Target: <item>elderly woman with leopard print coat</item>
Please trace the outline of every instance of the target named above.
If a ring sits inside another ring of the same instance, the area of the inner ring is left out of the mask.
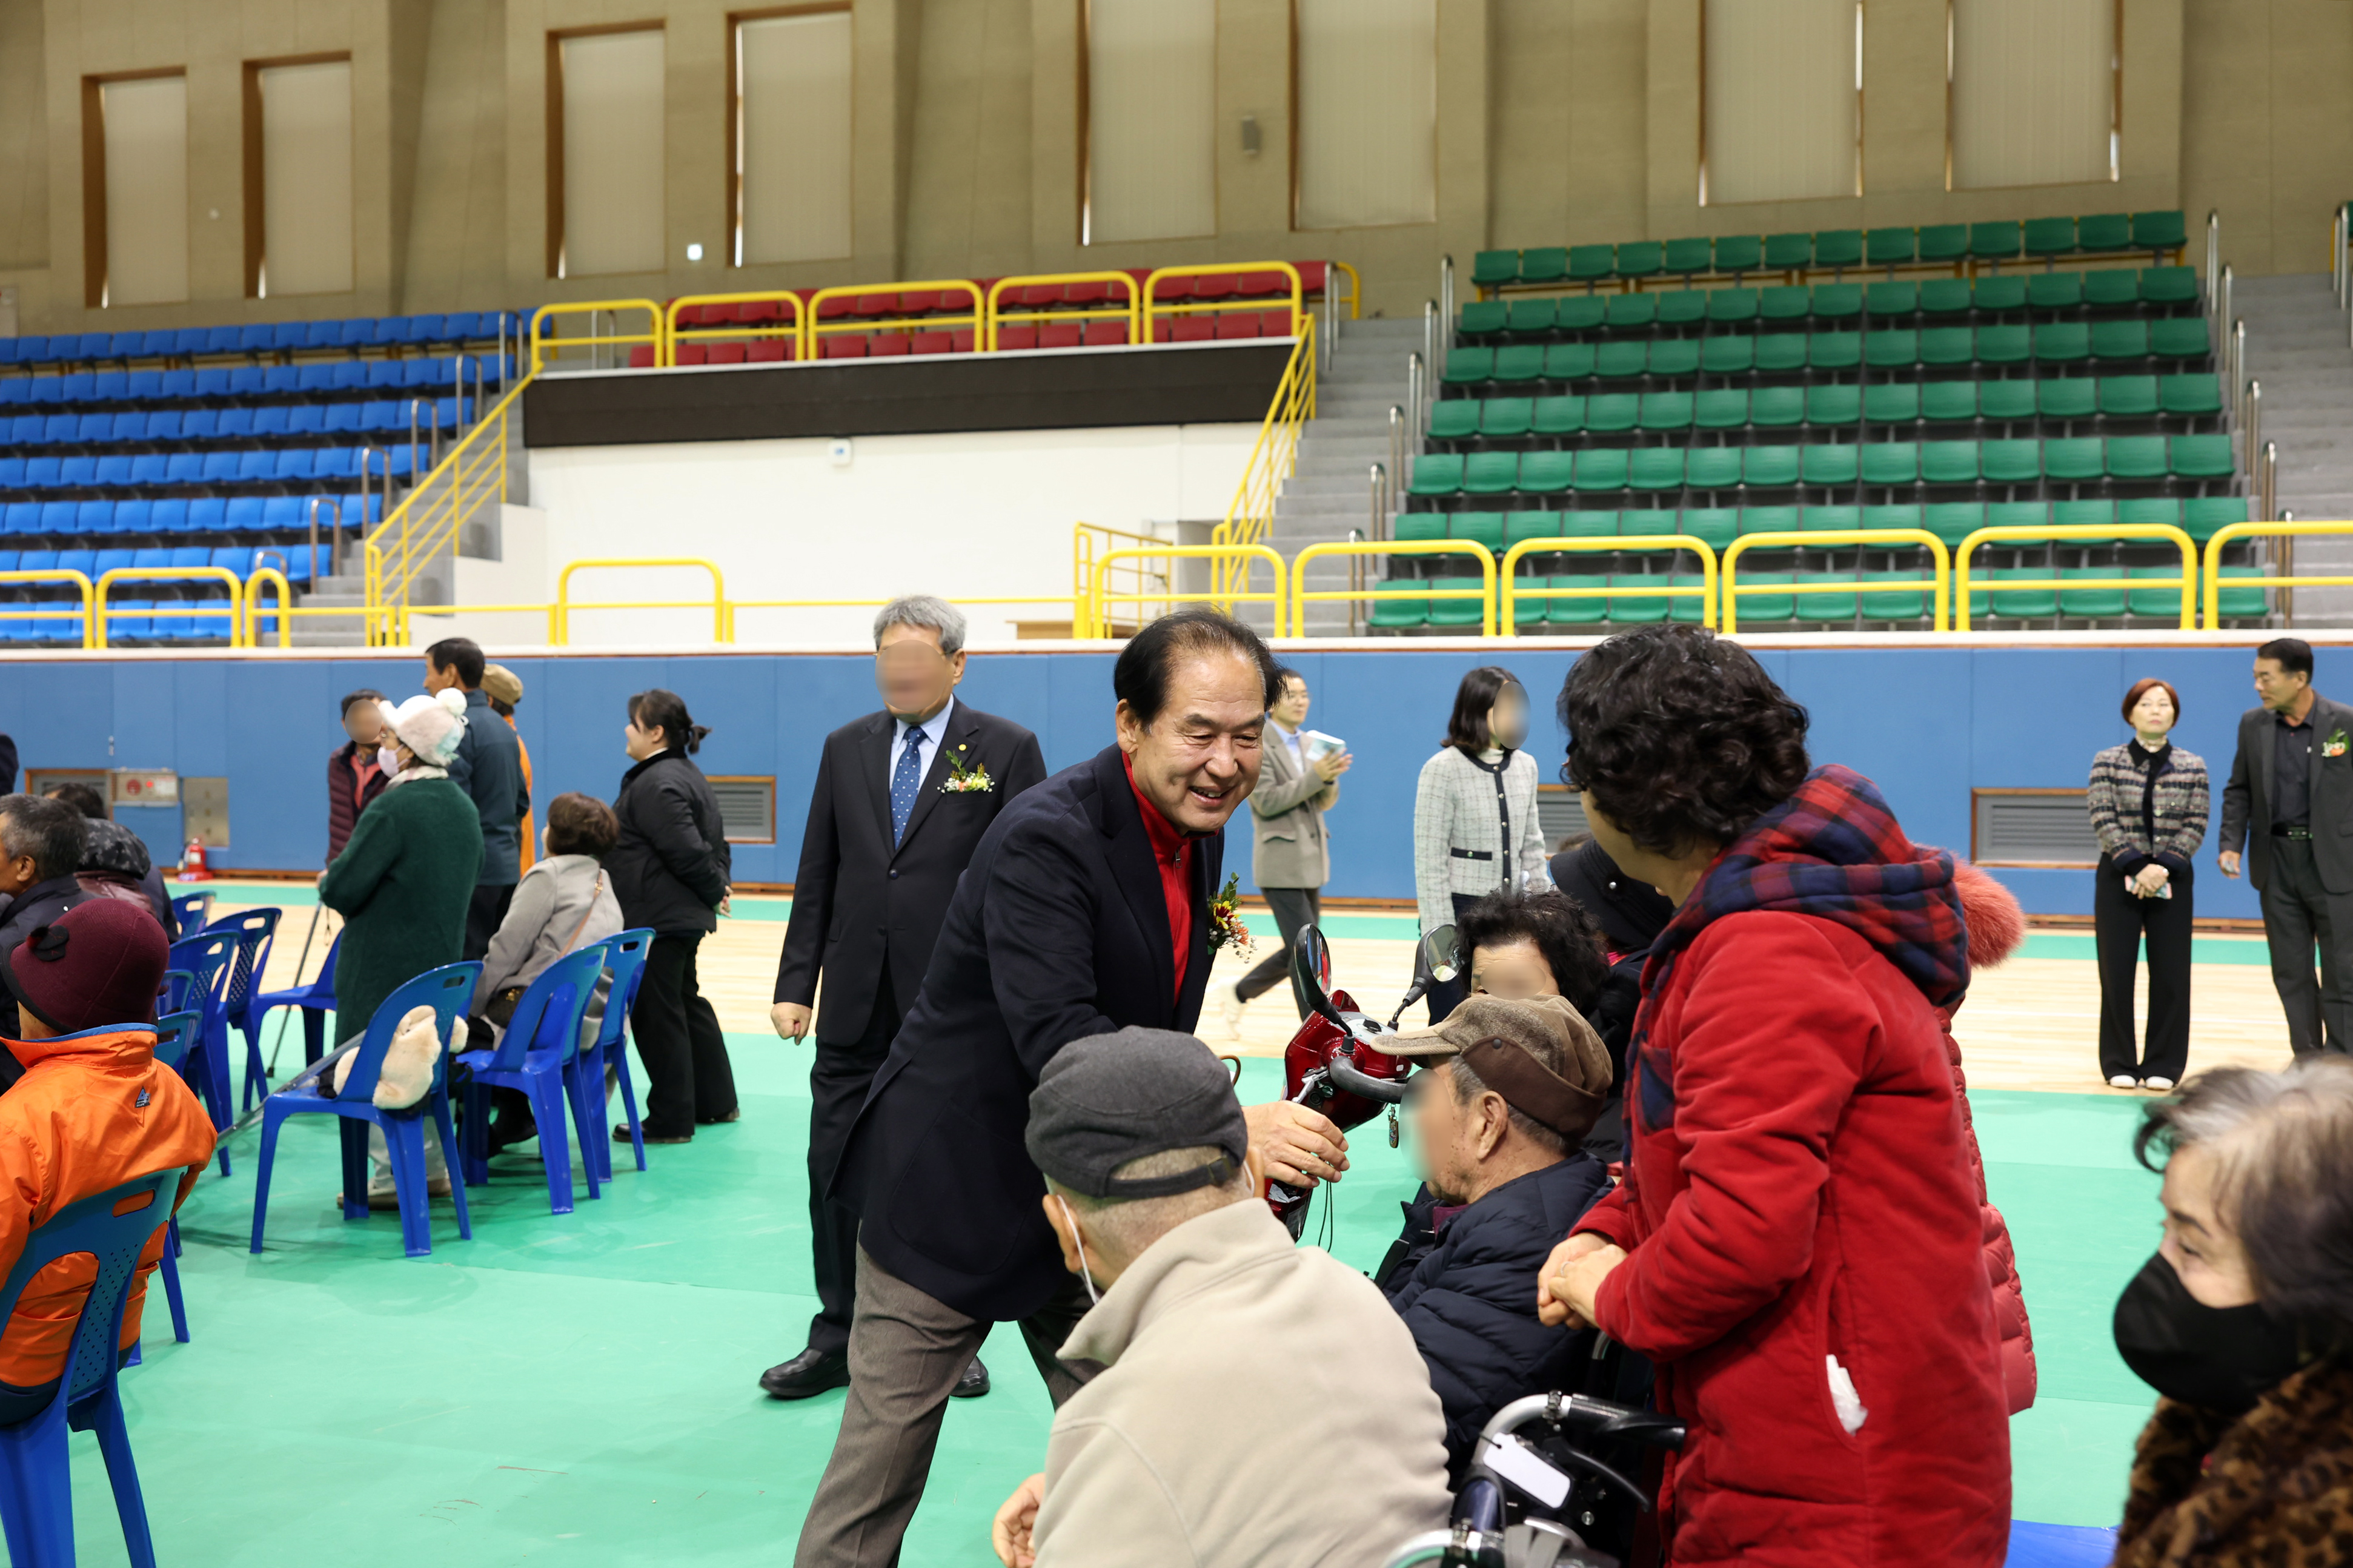
[[[2152,1146],[2163,1152],[2164,1243],[2117,1302],[2116,1343],[2129,1366],[2162,1395],[2139,1440],[2115,1562],[2116,1568],[2341,1568],[2353,1564],[2353,1060],[2313,1055],[2275,1074],[2232,1067],[2199,1075],[2178,1098],[2149,1108],[2136,1149],[2146,1164]]]

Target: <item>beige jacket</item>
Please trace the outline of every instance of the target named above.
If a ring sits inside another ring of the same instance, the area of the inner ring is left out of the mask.
[[[1415,1534],[1444,1527],[1449,1509],[1441,1409],[1409,1332],[1370,1281],[1318,1249],[1296,1247],[1265,1205],[1252,1200],[1190,1219],[1150,1247],[1077,1325],[1060,1354],[1107,1365],[1056,1414],[1050,1436],[1042,1503],[1033,1529],[1038,1568],[1360,1568],[1379,1563]]]
[[[1329,878],[1329,849],[1324,811],[1330,803],[1325,792],[1337,789],[1303,764],[1290,737],[1270,719],[1265,731],[1261,775],[1249,801],[1254,824],[1252,877],[1258,888],[1321,889]]]

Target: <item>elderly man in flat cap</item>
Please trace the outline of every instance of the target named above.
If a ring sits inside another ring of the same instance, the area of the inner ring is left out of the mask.
[[[1261,1198],[1261,1165],[1224,1065],[1193,1036],[1131,1026],[1071,1042],[1052,1058],[1030,1096],[1026,1150],[1047,1181],[1042,1205],[1069,1268],[1095,1302],[1060,1349],[1063,1361],[1103,1368],[1060,1407],[1049,1436],[1046,1470],[1024,1482],[997,1513],[993,1542],[1007,1567],[1242,1568],[1261,1564],[1380,1563],[1415,1534],[1443,1527],[1449,1507],[1439,1405],[1407,1331],[1366,1279],[1315,1248],[1298,1247]],[[1278,1483],[1250,1423],[1274,1388],[1305,1418],[1300,1433],[1319,1474],[1345,1478],[1343,1496]]]

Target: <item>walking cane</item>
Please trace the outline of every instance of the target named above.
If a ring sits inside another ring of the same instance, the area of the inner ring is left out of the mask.
[[[302,973],[320,919],[322,906],[314,903],[311,919],[298,962],[294,984],[298,989],[302,983]],[[288,1019],[287,1014],[294,1009],[281,1009],[280,1024],[265,1071],[265,1079],[274,1079]],[[259,979],[257,975],[255,984],[259,984]]]

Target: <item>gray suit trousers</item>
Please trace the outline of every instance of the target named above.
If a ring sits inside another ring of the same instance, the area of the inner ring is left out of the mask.
[[[2269,874],[2259,895],[2274,984],[2286,1016],[2292,1048],[2299,1056],[2321,1050],[2343,1053],[2353,1048],[2353,1012],[2348,1012],[2348,986],[2353,984],[2353,894],[2332,894],[2323,888],[2309,839],[2272,838]],[[2318,961],[2317,984],[2315,974],[2316,948]]]

